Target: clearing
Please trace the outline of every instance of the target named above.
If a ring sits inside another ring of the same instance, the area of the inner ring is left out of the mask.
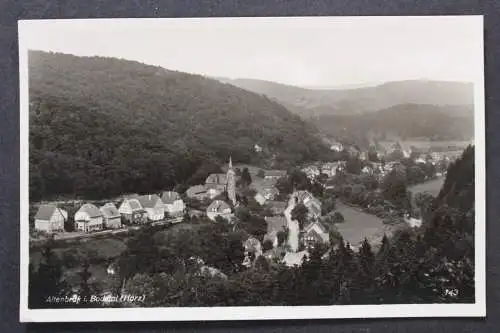
[[[344,222],[336,224],[337,229],[344,239],[345,242],[349,242],[351,246],[355,248],[360,245],[364,241],[365,237],[373,247],[373,245],[378,245],[385,234],[389,237],[394,230],[394,226],[391,226],[383,224],[382,220],[376,216],[365,213],[358,209],[339,202],[338,201],[336,210],[340,212],[344,217]]]

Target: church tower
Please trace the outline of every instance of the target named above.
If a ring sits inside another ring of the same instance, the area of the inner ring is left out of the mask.
[[[230,199],[234,206],[236,203],[236,188],[235,173],[232,167],[232,160],[230,155],[229,160],[229,167],[226,176],[227,180],[226,188],[229,200]]]

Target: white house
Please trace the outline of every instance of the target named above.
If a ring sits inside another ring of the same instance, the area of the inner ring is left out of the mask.
[[[163,203],[159,196],[155,194],[146,194],[148,195],[143,195],[138,198],[138,200],[142,207],[146,212],[148,220],[153,221],[158,221],[164,219],[165,208]]]
[[[130,223],[139,224],[145,223],[147,220],[147,214],[139,202],[138,197],[126,198],[124,200],[118,209],[119,213],[121,214],[124,219]]]
[[[46,205],[41,205],[38,210],[34,218],[35,220],[35,230],[49,233],[58,232],[64,232],[64,222],[68,219],[68,215],[67,211],[61,209],[56,207],[55,205],[48,204]]]
[[[94,204],[86,203],[76,212],[74,217],[75,225],[75,229],[80,231],[87,232],[97,231],[102,230],[104,226],[103,217],[101,212]]]
[[[186,207],[184,202],[178,193],[173,191],[166,191],[162,193],[161,199],[162,201],[165,206],[165,213],[172,217],[178,217],[183,215]]]
[[[318,221],[314,221],[306,226],[303,233],[303,241],[306,248],[314,248],[315,244],[322,243],[327,244],[329,241],[329,232],[322,223]]]
[[[114,229],[122,227],[121,226],[121,214],[113,203],[107,203],[99,209],[103,216],[103,221],[106,228]]]
[[[215,200],[208,206],[206,211],[207,213],[208,218],[215,221],[216,217],[220,216],[228,220],[230,220],[232,216],[231,207],[225,202],[221,200]]]

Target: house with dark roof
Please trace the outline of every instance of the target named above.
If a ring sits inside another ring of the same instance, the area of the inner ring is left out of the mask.
[[[148,195],[143,195],[138,198],[138,200],[142,207],[146,212],[147,217],[149,221],[158,221],[164,219],[165,208],[163,203],[159,196],[155,194],[146,194]]]
[[[75,214],[74,218],[75,224],[75,230],[77,230],[85,232],[89,232],[103,230],[104,226],[103,220],[103,216],[100,210],[94,205],[90,203],[87,203],[80,207],[80,208]]]
[[[185,203],[177,192],[171,191],[164,191],[162,194],[161,199],[164,205],[166,214],[171,217],[178,217],[183,215],[185,210]]]
[[[104,225],[106,228],[113,229],[121,228],[121,215],[116,207],[113,203],[106,203],[105,205],[99,208],[100,212],[102,213]]]
[[[68,220],[68,215],[67,211],[61,209],[51,204],[46,204],[40,206],[34,218],[35,222],[35,230],[49,233],[60,232],[64,232],[64,222]]]
[[[136,224],[141,224],[147,222],[147,214],[141,205],[138,199],[139,196],[131,198],[125,198],[118,209],[118,210],[121,215],[123,219],[129,223]]]
[[[216,217],[220,216],[226,219],[226,220],[230,220],[231,219],[233,214],[232,213],[231,207],[225,202],[221,200],[215,200],[208,206],[206,211],[208,218],[215,221]]]

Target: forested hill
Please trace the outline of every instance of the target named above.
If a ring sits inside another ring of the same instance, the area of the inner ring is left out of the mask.
[[[389,82],[375,86],[347,89],[309,89],[260,80],[248,79],[231,79],[218,78],[218,80],[264,95],[277,100],[292,111],[306,118],[327,115],[336,115],[374,112],[401,104],[463,105],[473,105],[473,87],[472,83],[423,80],[413,80]]]
[[[439,140],[468,140],[473,138],[474,130],[473,106],[446,105],[442,106],[423,104],[401,104],[377,112],[347,115],[326,115],[313,118],[312,122],[325,133],[339,137],[345,136],[351,138],[359,137],[361,139],[368,136],[375,137],[424,138]]]
[[[437,201],[439,205],[445,204],[463,211],[467,212],[474,209],[475,199],[475,172],[474,147],[472,146],[468,146],[461,157],[448,168],[447,176],[442,188],[437,198]]]
[[[204,176],[200,169],[208,172],[231,154],[234,161],[247,162],[256,158],[252,149],[255,143],[265,148],[265,156],[277,155],[278,160],[296,161],[314,159],[327,150],[318,137],[316,129],[288,111],[285,107],[262,96],[212,79],[119,59],[96,57],[78,57],[70,55],[31,51],[29,55],[30,121],[30,196],[36,199],[62,194],[86,196],[103,196],[129,192],[146,192],[172,186],[180,182],[194,183]]]

